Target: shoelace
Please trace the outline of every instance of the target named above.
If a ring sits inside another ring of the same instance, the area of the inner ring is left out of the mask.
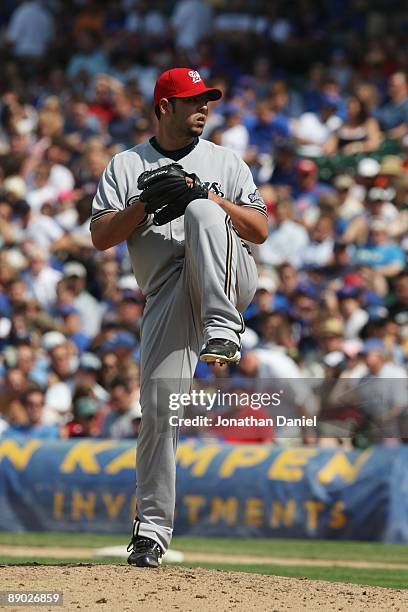
[[[208,341],[208,345],[210,346],[216,344],[221,344],[225,346],[226,346],[229,344],[234,344],[232,341],[220,339],[211,339]]]
[[[153,549],[153,550],[157,548],[161,557],[162,553],[160,546],[152,540],[145,538],[138,538],[134,541],[133,537],[127,547],[127,552],[136,551],[141,553],[146,552]]]

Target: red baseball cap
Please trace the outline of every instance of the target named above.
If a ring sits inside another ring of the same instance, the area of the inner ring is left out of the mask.
[[[157,80],[154,91],[154,104],[157,105],[162,98],[181,98],[195,96],[204,93],[208,93],[210,100],[214,101],[220,99],[222,95],[221,90],[207,87],[197,71],[189,68],[173,68],[161,74]]]

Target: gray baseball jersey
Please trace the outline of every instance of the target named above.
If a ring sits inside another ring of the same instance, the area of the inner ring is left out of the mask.
[[[146,215],[127,241],[129,253],[134,273],[139,286],[146,297],[154,292],[167,280],[184,256],[184,225],[182,217],[163,226],[153,226],[152,215]],[[233,151],[199,138],[195,147],[179,161],[185,170],[190,173],[195,172],[203,182],[216,194],[240,205],[256,209],[266,216],[266,207],[255,185],[249,168]],[[109,163],[101,179],[98,190],[93,202],[92,221],[99,219],[103,215],[122,210],[133,202],[140,192],[137,187],[137,180],[142,171],[155,169],[175,161],[167,157],[150,142],[146,142],[131,149],[118,154]],[[157,239],[159,234],[165,239]]]
[[[178,436],[178,426],[169,426],[169,393],[189,393],[200,350],[204,342],[214,338],[230,340],[238,344],[244,328],[242,313],[253,298],[257,283],[256,265],[248,247],[233,229],[230,218],[218,204],[208,199],[197,199],[189,203],[183,216],[163,226],[154,226],[151,216],[146,216],[133,232],[127,242],[133,268],[138,283],[147,298],[141,328],[141,394],[142,422],[137,442],[136,487],[137,509],[133,533],[157,541],[165,552],[172,537],[175,502],[175,458]],[[194,172],[217,194],[237,204],[252,208],[266,216],[266,209],[247,166],[234,152],[198,138],[191,146],[168,157],[153,141],[116,155],[106,168],[93,203],[93,222],[102,216],[125,209],[138,197],[137,178],[143,171],[158,168],[177,160],[189,174]]]

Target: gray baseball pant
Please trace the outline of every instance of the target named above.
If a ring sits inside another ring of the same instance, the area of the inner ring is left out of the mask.
[[[175,456],[178,438],[178,427],[169,425],[169,418],[174,413],[169,410],[169,393],[189,393],[201,348],[211,338],[230,339],[240,346],[240,334],[245,330],[241,313],[250,304],[256,290],[257,274],[254,259],[231,226],[229,218],[217,203],[202,198],[189,203],[184,216],[185,238],[185,257],[173,274],[146,303],[141,329],[141,397],[142,417],[140,433],[137,441],[136,486],[137,508],[133,534],[154,539],[166,551],[172,536],[174,518],[176,469]]]

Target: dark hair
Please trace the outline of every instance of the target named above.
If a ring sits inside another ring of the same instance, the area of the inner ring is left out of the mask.
[[[0,204],[7,204],[11,207],[13,206],[12,203],[9,198],[9,192],[3,189],[0,189]]]
[[[280,274],[284,269],[289,268],[297,273],[297,270],[293,264],[288,261],[285,261],[283,262],[277,266],[278,273]]]
[[[73,92],[69,99],[69,102],[74,103],[82,103],[87,104],[87,100],[86,96],[82,93],[77,92]]]
[[[406,269],[401,270],[398,274],[393,277],[393,284],[400,280],[408,277],[408,268],[404,268]]]
[[[129,392],[129,386],[128,379],[122,376],[115,377],[111,384],[111,390],[118,387],[122,387],[127,391],[125,392]]]
[[[38,385],[34,383],[31,383],[29,387],[24,393],[22,396],[22,402],[24,406],[27,405],[28,400],[31,394],[36,393],[40,393],[43,397],[44,399],[44,392],[42,388]]]
[[[323,78],[322,83],[322,87],[329,85],[336,85],[338,86],[339,84],[337,80],[334,76],[326,74]]]
[[[349,97],[349,100],[355,99],[360,105],[360,109],[357,115],[357,120],[359,124],[363,123],[370,117],[370,113],[368,109],[367,104],[361,100],[358,96],[354,94]]]
[[[56,146],[64,149],[69,150],[70,147],[65,136],[60,134],[55,134],[51,139],[51,146]]]

